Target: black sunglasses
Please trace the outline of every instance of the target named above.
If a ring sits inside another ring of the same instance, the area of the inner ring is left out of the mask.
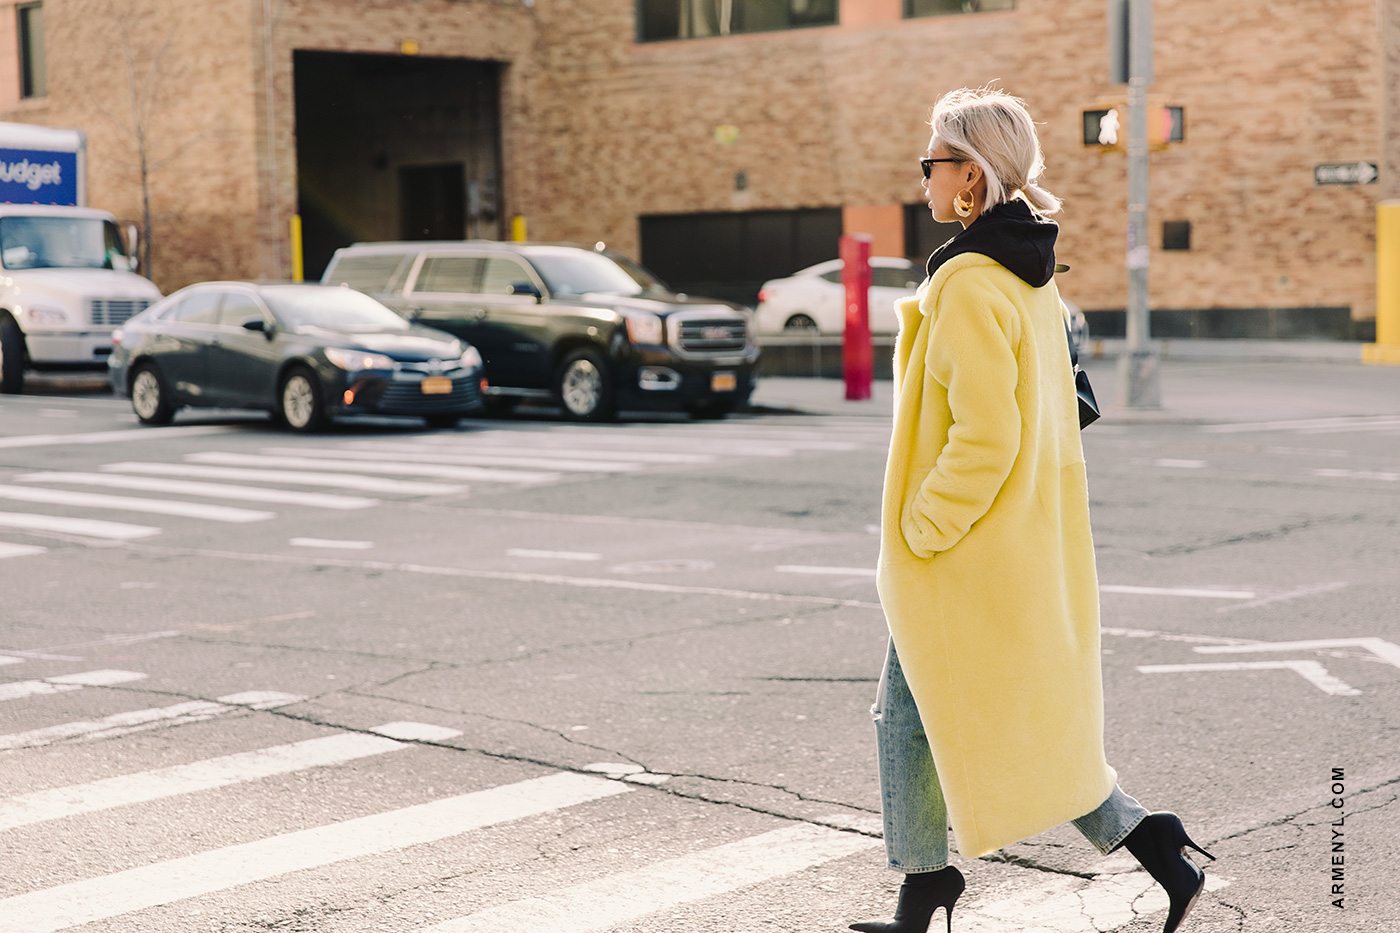
[[[933,164],[938,163],[958,163],[965,162],[965,159],[947,158],[924,158],[920,160],[923,176],[926,180],[931,177],[931,172]]]

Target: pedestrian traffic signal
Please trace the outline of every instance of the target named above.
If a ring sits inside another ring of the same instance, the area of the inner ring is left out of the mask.
[[[1098,148],[1102,151],[1121,151],[1126,149],[1128,134],[1127,105],[1122,102],[1082,111],[1083,129],[1083,145]],[[1150,149],[1165,149],[1170,143],[1184,142],[1184,107],[1149,103],[1147,116],[1148,144]]]

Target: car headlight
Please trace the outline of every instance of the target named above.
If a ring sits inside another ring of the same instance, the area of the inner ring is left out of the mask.
[[[462,354],[460,361],[460,365],[464,368],[469,369],[480,369],[483,365],[483,360],[478,350],[473,346],[468,345]]]
[[[660,345],[665,343],[663,321],[658,315],[643,313],[628,313],[625,318],[628,335],[632,343],[637,344]]]
[[[67,324],[70,319],[66,311],[57,307],[33,306],[28,309],[28,320],[34,324]]]
[[[326,357],[333,365],[350,372],[369,369],[392,370],[397,368],[396,363],[388,356],[376,353],[338,348],[326,348],[325,353]]]

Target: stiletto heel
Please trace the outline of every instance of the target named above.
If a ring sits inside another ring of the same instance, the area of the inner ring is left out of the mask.
[[[901,886],[896,910],[893,919],[888,921],[869,921],[850,924],[850,929],[863,933],[926,933],[934,913],[940,907],[945,908],[948,933],[951,933],[951,916],[954,905],[965,888],[965,879],[957,867],[949,866],[937,872],[906,875],[906,880]]]
[[[1169,812],[1149,813],[1119,846],[1127,848],[1168,895],[1170,907],[1162,933],[1175,933],[1194,905],[1205,885],[1204,872],[1185,855],[1187,846],[1214,861],[1213,856],[1191,840],[1177,816]]]

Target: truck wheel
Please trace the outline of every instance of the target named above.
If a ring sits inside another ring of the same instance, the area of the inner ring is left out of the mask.
[[[569,354],[560,366],[557,384],[557,394],[568,417],[578,420],[598,421],[611,419],[615,414],[612,383],[608,365],[599,353],[590,349],[580,349]]]
[[[18,394],[23,393],[26,358],[26,350],[24,337],[17,324],[12,318],[5,316],[0,319],[0,392],[7,394]]]
[[[300,366],[291,371],[282,382],[278,397],[280,418],[291,429],[300,433],[311,433],[319,430],[325,423],[325,409],[321,397],[319,381],[313,372]]]
[[[131,377],[130,390],[133,410],[141,423],[148,425],[166,425],[172,421],[175,409],[171,404],[161,376],[152,363],[138,366]]]

